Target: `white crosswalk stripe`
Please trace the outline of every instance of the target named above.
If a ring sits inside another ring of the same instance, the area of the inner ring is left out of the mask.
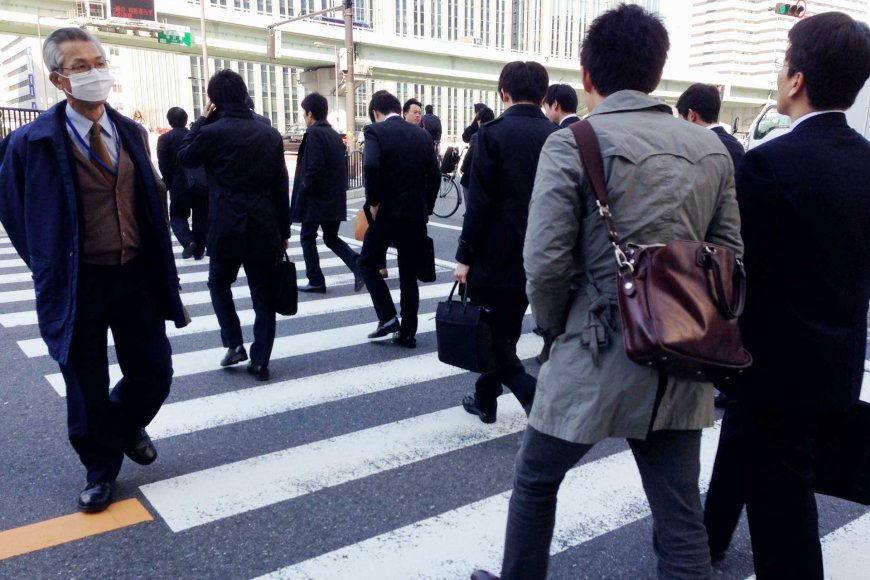
[[[371,482],[383,477],[386,487],[405,469],[443,469],[446,460],[489,447],[510,445],[512,453],[526,424],[525,414],[511,394],[499,399],[498,422],[486,426],[456,403],[455,386],[461,383],[471,392],[475,376],[440,362],[434,348],[434,301],[445,297],[452,286],[451,261],[438,260],[439,282],[420,286],[419,349],[412,351],[390,346],[390,356],[380,361],[377,347],[365,347],[376,318],[367,292],[352,292],[353,274],[324,246],[319,248],[328,294],[304,296],[294,317],[280,317],[271,360],[317,361],[294,373],[295,363],[282,366],[269,383],[255,383],[243,372],[227,373],[217,365],[224,352],[206,288],[208,261],[179,260],[183,303],[194,307],[191,325],[181,329],[166,325],[173,349],[174,391],[147,430],[161,449],[168,449],[153,477],[137,483],[151,513],[163,526],[150,532],[179,538],[206,538],[215,530],[232,530],[242,546],[258,533],[252,524],[302,504],[316,514],[332,509],[321,497],[331,491],[360,495],[357,501],[364,502]],[[247,576],[268,579],[358,578],[363,579],[462,578],[478,567],[499,571],[510,491],[510,480],[482,481],[479,496],[384,527],[364,520],[351,540],[339,535],[302,556],[273,549],[266,566],[248,568]],[[572,468],[561,487],[551,555],[571,553],[612,534],[649,552],[649,578],[656,574],[648,535],[635,539],[637,524],[651,516],[632,454],[623,446]],[[210,446],[221,445],[228,433],[263,430],[272,421],[280,421],[289,430],[321,432],[334,417],[330,408],[346,403],[355,408],[370,400],[408,395],[441,397],[439,390],[454,385],[451,397],[421,410],[409,403],[399,417],[369,416],[361,427],[333,430],[290,444],[262,447],[256,440],[241,441],[234,457],[206,457],[189,466],[179,445],[207,439]],[[62,378],[47,358],[47,348],[38,335],[31,288],[0,291],[0,341],[13,350],[18,364],[35,365],[58,395],[66,394]],[[863,580],[870,565],[870,515],[867,511],[822,538],[827,580]],[[703,432],[700,487],[707,489],[719,433],[718,425]],[[307,533],[330,538],[334,530],[276,518],[271,526],[286,526],[286,533]],[[528,331],[519,338],[517,354],[528,362],[540,349],[541,339]],[[0,285],[30,282],[30,272],[0,273]],[[255,316],[248,303],[237,312],[247,338]],[[238,300],[251,297],[242,271],[233,292]],[[751,555],[743,553],[743,571],[723,578],[745,578],[751,571]],[[0,259],[0,270],[24,266],[20,259]],[[864,397],[870,396],[870,360],[865,366]],[[394,301],[399,299],[397,275],[388,280]],[[434,488],[421,490],[418,502],[445,490]],[[109,366],[111,383],[122,377],[118,365]],[[552,570],[558,577],[578,577],[575,570]],[[298,257],[299,284],[306,283],[302,261]],[[287,254],[301,256],[297,238]],[[371,348],[373,356],[359,357],[357,349]],[[328,369],[317,366],[325,357],[335,364]],[[0,236],[0,252],[12,247]],[[395,251],[390,252],[388,267],[395,268]],[[245,567],[238,567],[232,575],[245,576]],[[452,470],[472,467],[450,462]],[[373,517],[362,509],[359,518]]]

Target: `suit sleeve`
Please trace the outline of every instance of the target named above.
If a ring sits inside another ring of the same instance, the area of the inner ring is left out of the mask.
[[[441,184],[441,175],[435,150],[427,146],[430,150],[428,164],[426,184],[427,187],[426,196],[428,215],[433,213],[434,207]]]
[[[366,202],[371,206],[375,206],[379,205],[381,201],[380,194],[382,190],[382,182],[383,178],[381,164],[381,145],[379,141],[377,132],[369,126],[364,130],[365,140],[364,169],[365,183],[365,192]]]
[[[744,261],[748,277],[763,268],[770,258],[767,254],[771,245],[771,241],[776,234],[781,213],[778,209],[778,196],[779,186],[771,161],[757,151],[749,151],[743,158],[738,166],[736,181],[737,199],[739,206],[742,236],[746,249]]]
[[[18,254],[30,268],[30,256],[25,228],[24,209],[25,185],[24,180],[26,161],[17,146],[20,137],[13,133],[0,143],[0,220]]]
[[[490,226],[493,220],[493,214],[497,186],[496,182],[498,167],[497,148],[492,139],[488,138],[489,134],[486,127],[481,127],[477,134],[476,150],[473,158],[467,208],[455,258],[459,263],[472,265],[483,246],[489,238]]]
[[[291,238],[291,230],[289,184],[289,176],[284,158],[283,145],[279,138],[273,152],[276,171],[274,172],[273,193],[275,204],[277,221],[282,241]]]
[[[157,143],[157,156],[158,166],[164,182],[171,190],[175,169],[175,157],[169,144],[168,134],[159,136]]]

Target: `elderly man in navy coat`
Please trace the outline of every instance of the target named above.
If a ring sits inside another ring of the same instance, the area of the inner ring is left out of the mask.
[[[166,219],[165,188],[154,175],[139,125],[104,104],[114,83],[102,45],[86,31],[78,28],[61,28],[46,39],[43,50],[51,81],[68,98],[13,134],[0,146],[0,219],[16,249],[33,273],[39,329],[52,357],[58,362],[66,385],[69,439],[87,470],[87,487],[79,494],[78,507],[87,513],[107,508],[125,454],[140,465],[153,462],[157,453],[144,428],[155,416],[169,392],[172,375],[171,352],[163,320],[173,320],[179,328],[189,321],[180,300],[177,277]],[[116,354],[123,376],[110,392],[106,334],[110,328],[114,337]]]

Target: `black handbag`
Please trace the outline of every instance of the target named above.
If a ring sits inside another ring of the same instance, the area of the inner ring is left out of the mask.
[[[434,282],[436,278],[434,243],[431,237],[426,236],[424,240],[417,267],[417,277],[420,282]]]
[[[484,373],[495,369],[496,365],[493,353],[492,336],[491,329],[485,320],[490,311],[486,306],[469,302],[466,293],[462,293],[461,301],[454,301],[453,296],[459,283],[455,282],[447,300],[438,304],[436,314],[436,331],[438,358],[441,362],[473,372]]]
[[[870,403],[859,401],[843,413],[826,414],[820,418],[814,445],[814,490],[819,493],[870,506]]]
[[[298,298],[297,297],[297,281],[295,264],[289,258],[285,252],[276,261],[274,272],[273,301],[272,306],[276,313],[287,316],[294,315],[297,313]]]

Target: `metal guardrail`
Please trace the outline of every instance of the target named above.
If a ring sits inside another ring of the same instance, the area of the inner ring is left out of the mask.
[[[0,139],[4,138],[10,133],[16,129],[34,120],[37,116],[43,112],[41,110],[0,107]]]
[[[360,188],[364,186],[363,164],[363,154],[361,150],[358,150],[346,153],[347,177],[347,188],[348,190]]]

